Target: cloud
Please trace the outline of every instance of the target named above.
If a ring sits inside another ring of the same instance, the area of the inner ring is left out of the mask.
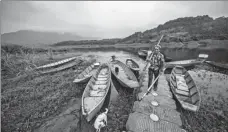
[[[27,29],[61,31],[67,31],[76,33],[83,36],[100,37],[106,38],[111,37],[125,37],[135,32],[151,29],[170,20],[180,17],[204,15],[208,15],[214,17],[227,16],[228,12],[226,9],[228,2],[222,1],[218,2],[212,1],[198,1],[200,2],[192,1],[169,1],[120,1],[82,1],[78,2],[74,1],[45,1],[15,2],[17,1],[9,2],[4,1],[1,5],[2,21],[2,32],[11,32],[16,30]]]

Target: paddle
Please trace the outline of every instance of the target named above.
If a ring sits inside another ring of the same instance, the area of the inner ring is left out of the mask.
[[[140,101],[148,94],[153,86],[160,76],[161,75],[161,71],[158,77],[157,77],[148,89],[146,93],[141,97]],[[143,70],[144,72],[146,70],[149,64],[149,61],[148,61],[146,65]],[[159,45],[161,40],[162,39],[164,35],[162,35],[157,45]],[[152,56],[152,52],[150,56],[149,55],[149,59],[150,60]],[[166,69],[162,70],[165,71],[165,70]]]
[[[147,91],[139,100],[140,101],[149,93],[153,86],[160,76],[161,76],[162,72],[160,72],[158,76],[153,82],[150,86]],[[165,67],[163,71],[165,71],[166,68]]]

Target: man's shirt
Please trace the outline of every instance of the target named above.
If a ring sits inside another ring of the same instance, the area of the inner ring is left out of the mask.
[[[160,53],[154,54],[156,53],[152,53],[152,56],[150,60],[152,61],[150,62],[151,66],[149,67],[156,67],[156,66],[160,68],[162,68],[163,67],[165,62],[164,57],[164,55],[159,52]]]

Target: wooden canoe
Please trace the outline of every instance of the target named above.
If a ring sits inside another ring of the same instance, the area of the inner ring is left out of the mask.
[[[126,59],[126,65],[130,68],[137,78],[138,78],[139,74],[139,69],[140,71],[139,65],[132,59]]]
[[[64,70],[65,70],[79,64],[83,61],[79,59],[78,60],[74,60],[65,64],[60,66],[56,68],[45,69],[38,71],[40,74],[44,74],[58,72]]]
[[[36,70],[44,69],[47,68],[51,68],[64,64],[72,61],[76,59],[78,57],[72,57],[67,59],[66,59],[52,63],[45,65],[37,67]]]
[[[138,56],[144,59],[145,61],[148,55],[148,51],[146,50],[142,50],[138,51]],[[172,58],[167,56],[166,55],[162,53],[164,56],[165,62],[169,62],[172,61]],[[151,50],[149,54],[153,53],[151,52]]]
[[[97,72],[96,71],[98,68],[100,64],[101,63],[96,62],[98,63],[94,62],[93,64],[89,66],[77,76],[73,82],[78,83],[84,83],[88,82],[92,75],[93,75]]]
[[[82,114],[86,119],[88,122],[92,120],[98,112],[99,112],[103,105],[108,92],[111,86],[111,71],[109,65],[105,64],[102,64],[98,69],[95,74],[95,75],[91,77],[83,93],[82,98]]]
[[[194,65],[202,63],[202,61],[195,59],[189,59],[191,60],[187,60],[177,61],[167,62],[165,67],[168,69],[169,68],[174,68],[176,66],[181,66],[186,68],[191,66],[195,66]]]
[[[139,50],[138,53],[139,57],[140,56],[146,57],[147,55],[147,50]]]
[[[133,72],[128,68],[125,64],[118,60],[115,60],[110,62],[110,66],[112,73],[114,76],[123,87],[128,88],[133,90],[138,87],[139,87],[139,84],[137,79]],[[116,68],[120,69],[119,70],[119,71],[117,74],[115,71]]]
[[[218,68],[222,70],[228,70],[228,64],[225,64],[211,61],[206,61],[206,63],[214,67]]]
[[[170,78],[170,84],[171,90],[176,98],[180,103],[183,108],[187,110],[194,111],[194,112],[199,110],[200,104],[201,102],[200,93],[194,81],[190,75],[184,67],[180,66],[175,66],[177,67],[174,67],[171,73]]]

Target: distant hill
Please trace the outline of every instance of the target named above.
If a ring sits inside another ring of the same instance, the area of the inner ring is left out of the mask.
[[[203,15],[205,16],[189,17],[180,18],[173,20],[169,21],[155,28],[148,30],[144,32],[137,32],[121,40],[120,43],[128,43],[126,44],[135,43],[149,43],[151,39],[153,41],[157,41],[161,35],[161,34],[165,34],[167,35],[163,38],[162,42],[178,42],[180,41],[185,42],[195,40],[215,39],[216,40],[228,40],[228,17],[221,17],[214,19],[208,16],[209,15]]]
[[[1,35],[1,42],[4,43],[9,43],[13,44],[26,45],[26,46],[31,45],[43,45],[41,44],[47,45],[63,41],[75,40],[75,41],[79,40],[98,39],[96,38],[90,38],[82,37],[72,33],[66,33],[50,32],[46,32],[27,30],[21,30],[16,32],[6,33]]]
[[[59,42],[55,44],[52,45],[54,46],[67,46],[82,45],[105,45],[103,44],[108,45],[112,45],[117,43],[122,39],[116,38],[112,38],[114,39],[110,39],[94,40],[89,40],[73,41],[67,41]]]

